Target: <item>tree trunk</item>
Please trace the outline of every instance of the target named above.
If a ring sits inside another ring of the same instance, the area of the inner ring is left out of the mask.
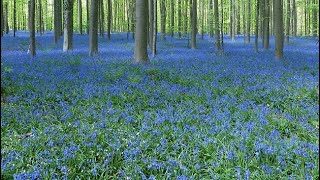
[[[1,38],[3,36],[4,24],[4,19],[3,6],[3,0],[1,0],[1,8],[0,6],[1,10]]]
[[[213,9],[213,0],[210,0],[209,2],[209,6],[208,10],[209,8],[209,14],[208,12],[209,16],[209,35],[212,39],[214,33],[213,32],[213,15],[212,17],[213,11],[212,13]]]
[[[154,16],[153,27],[153,38],[152,51],[152,55],[154,58],[156,54],[156,50],[157,34],[157,0],[154,0],[153,9]]]
[[[111,0],[108,0],[108,10],[107,25],[107,39],[110,40],[111,38],[111,26],[112,12],[112,7]]]
[[[282,0],[275,0],[273,1],[274,7],[275,25],[275,55],[276,59],[282,59],[283,57],[283,43],[284,39],[283,28],[283,4]]]
[[[313,0],[312,7],[312,31],[313,37],[316,37],[317,36],[317,32],[318,28],[317,19],[319,18],[318,15],[317,10],[318,12],[317,7],[318,7],[317,3],[317,0]]]
[[[224,7],[223,2],[222,0],[220,4],[221,6],[221,28],[220,26],[221,32],[221,48],[220,48],[224,54],[224,29],[223,31],[224,27],[224,19],[223,21],[224,17],[224,9],[223,11]]]
[[[94,55],[98,53],[98,14],[99,0],[93,0],[91,1],[90,18],[89,36],[89,56],[90,56]]]
[[[103,37],[104,37],[104,11],[103,4],[103,0],[99,0],[99,8],[98,6],[99,10],[99,16],[100,22],[99,20],[100,30],[99,28],[100,32],[100,36]]]
[[[30,46],[29,50],[32,57],[34,57],[36,54],[35,37],[35,0],[32,0],[28,2],[29,12],[29,25],[30,41]]]
[[[149,0],[149,46],[152,51],[153,43],[153,34],[154,28],[153,24],[154,18],[154,0]]]
[[[204,18],[205,20],[204,13],[204,0],[200,1],[202,2],[201,11],[201,38],[203,41],[204,37]]]
[[[290,6],[290,0],[287,0],[287,7],[286,22],[286,36],[285,41],[287,45],[289,42],[290,28],[290,11],[291,13]]]
[[[265,14],[264,21],[264,32],[263,30],[264,34],[264,49],[268,50],[269,48],[269,22],[270,16],[269,11],[270,13],[269,8],[269,0],[265,0],[265,6],[264,10],[265,10],[264,16]]]
[[[297,13],[296,4],[296,0],[293,0],[292,3],[292,7],[293,11],[292,9],[293,13],[292,12],[293,16],[292,19],[293,17],[293,32],[292,34],[295,38],[297,35]]]
[[[5,31],[7,35],[9,33],[9,29],[8,14],[8,2],[5,2],[5,22],[4,27],[5,25]]]
[[[39,17],[38,22],[39,20],[39,30],[41,36],[42,34],[42,26],[43,26],[42,22],[42,18],[43,14],[42,13],[42,5],[41,0],[38,0],[39,5],[38,3],[39,7],[39,14],[38,12]]]
[[[87,13],[86,18],[87,16],[86,21],[87,19],[86,25],[86,29],[88,35],[89,33],[89,25],[90,27],[89,23],[90,25],[89,20],[89,15],[90,17],[89,12],[89,0],[86,0],[86,9]]]
[[[192,49],[196,49],[196,42],[197,26],[197,0],[192,0],[192,26],[191,47]]]
[[[240,26],[241,19],[240,12],[240,0],[238,0],[237,3],[237,14],[236,12],[237,16],[236,20],[237,24],[237,35],[240,35],[241,31],[240,32],[241,28],[241,24]]]
[[[63,52],[68,52],[66,51],[72,50],[72,46],[73,30],[73,0],[64,0],[64,39],[63,48]]]
[[[231,40],[234,41],[235,41],[235,0],[231,0],[231,15],[230,20],[231,18],[230,25],[230,32]]]
[[[60,36],[60,20],[58,19],[61,19],[61,11],[58,10],[60,10],[59,7],[59,1],[54,1],[54,42],[56,45]]]
[[[165,0],[161,0],[161,4],[160,8],[161,10],[160,9],[161,13],[161,40],[164,41],[166,40],[166,13]]]
[[[79,32],[82,36],[83,33],[82,28],[82,1],[80,0],[78,0],[78,18]]]
[[[215,27],[215,46],[217,50],[221,50],[220,41],[220,36],[219,23],[219,19],[218,4],[218,0],[214,0],[214,11]]]
[[[174,35],[174,14],[175,16],[174,9],[174,0],[171,0],[171,27],[170,25],[171,37],[175,36]]]
[[[149,61],[147,51],[147,36],[148,10],[148,0],[136,0],[136,28],[135,35],[136,33],[135,42],[135,52],[134,50],[135,63],[144,63],[142,64],[149,63]]]
[[[13,23],[13,37],[17,36],[16,35],[16,0],[13,0],[13,14],[14,18]]]
[[[246,31],[247,35],[246,33],[246,41],[245,41],[247,44],[250,43],[250,39],[251,23],[251,4],[250,0],[248,0],[247,9],[247,22],[246,29],[247,27]]]
[[[182,9],[181,4],[181,0],[178,0],[178,36],[180,40],[181,36],[181,33],[182,29],[181,25],[182,27],[181,18],[181,14],[182,16],[181,11],[181,7]]]
[[[258,52],[258,41],[259,35],[258,37],[259,29],[259,20],[260,22],[259,17],[259,10],[260,4],[259,0],[256,0],[256,10],[255,23],[256,21],[255,28],[255,51]]]

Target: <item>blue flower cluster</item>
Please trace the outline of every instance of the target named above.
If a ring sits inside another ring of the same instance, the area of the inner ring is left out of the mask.
[[[198,50],[188,49],[186,40],[167,38],[167,42],[158,42],[158,54],[149,65],[137,65],[132,63],[134,44],[132,39],[127,40],[125,34],[112,34],[112,41],[99,38],[99,54],[93,57],[88,57],[88,36],[74,35],[74,52],[62,53],[62,41],[54,46],[51,32],[37,37],[37,56],[31,60],[25,49],[28,45],[28,36],[23,32],[18,32],[16,39],[5,35],[2,40],[1,66],[1,85],[6,90],[4,95],[7,100],[1,107],[1,170],[2,178],[15,179],[85,179],[89,178],[116,179],[260,179],[278,179],[283,177],[298,179],[317,179],[319,175],[319,50],[314,40],[305,38],[292,38],[290,44],[284,48],[285,56],[282,61],[274,61],[273,43],[270,50],[255,53],[253,44],[247,45],[240,38],[234,42],[227,36],[225,40],[225,52],[223,56],[214,49],[214,40],[206,36],[204,40],[198,40]]]

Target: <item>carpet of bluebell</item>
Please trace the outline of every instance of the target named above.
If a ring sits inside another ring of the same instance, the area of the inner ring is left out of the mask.
[[[153,59],[149,51],[150,65],[138,65],[133,63],[134,41],[130,36],[128,41],[125,33],[112,34],[110,42],[99,36],[99,54],[92,57],[88,56],[88,35],[74,34],[73,52],[62,53],[62,37],[56,46],[53,42],[53,33],[49,32],[36,37],[37,57],[31,58],[27,52],[29,39],[27,32],[18,32],[14,39],[11,34],[3,36],[1,46],[1,136],[1,179],[177,179],[181,180],[190,179],[319,179],[319,46],[314,39],[303,37],[291,38],[290,43],[284,47],[284,60],[274,60],[274,41],[272,37],[270,50],[261,50],[256,54],[253,43],[244,45],[243,36],[238,36],[233,43],[227,35],[225,39],[225,51],[223,55],[214,49],[214,39],[205,36],[204,40],[198,39],[198,49],[187,48],[187,39],[173,39],[168,37],[166,42],[158,42],[158,55]]]

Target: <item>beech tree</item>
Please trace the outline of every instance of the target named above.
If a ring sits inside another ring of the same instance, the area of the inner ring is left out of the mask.
[[[99,0],[91,0],[90,18],[89,36],[89,56],[91,56],[98,53],[98,6]]]
[[[36,55],[35,37],[35,0],[29,0],[28,3],[29,20],[28,25],[29,23],[29,27],[30,41],[29,52],[32,57]]]
[[[72,50],[73,32],[73,0],[64,0],[64,35],[63,52],[65,52],[71,50]]]
[[[215,46],[217,50],[221,50],[220,41],[220,36],[219,23],[219,19],[218,4],[218,0],[214,0],[214,9],[215,25]]]
[[[276,59],[282,59],[283,57],[283,44],[284,39],[283,24],[283,0],[273,0],[274,10],[274,15],[275,41],[275,55]]]
[[[191,37],[191,48],[194,49],[196,48],[196,42],[197,26],[197,0],[192,0],[192,29],[191,34],[192,32]]]

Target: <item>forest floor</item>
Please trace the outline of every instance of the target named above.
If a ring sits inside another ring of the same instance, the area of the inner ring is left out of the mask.
[[[274,41],[272,37],[270,50],[261,49],[259,53],[254,52],[253,37],[250,44],[244,44],[243,36],[238,36],[234,43],[226,36],[224,56],[214,50],[214,40],[206,36],[204,40],[197,39],[198,49],[193,50],[187,47],[187,40],[180,40],[167,37],[167,42],[158,42],[158,55],[152,59],[149,50],[150,65],[133,65],[134,40],[130,37],[128,41],[125,34],[112,34],[110,42],[99,36],[99,55],[88,57],[88,36],[75,34],[73,43],[74,51],[67,53],[62,52],[62,37],[56,46],[53,42],[53,33],[48,33],[36,37],[37,45],[37,56],[32,59],[28,53],[28,33],[18,32],[14,39],[11,34],[3,36],[1,46],[1,102],[1,138],[1,179],[74,179],[247,179],[319,179],[319,46],[313,38],[298,37],[290,39],[290,45],[285,45],[283,61],[274,60]]]

